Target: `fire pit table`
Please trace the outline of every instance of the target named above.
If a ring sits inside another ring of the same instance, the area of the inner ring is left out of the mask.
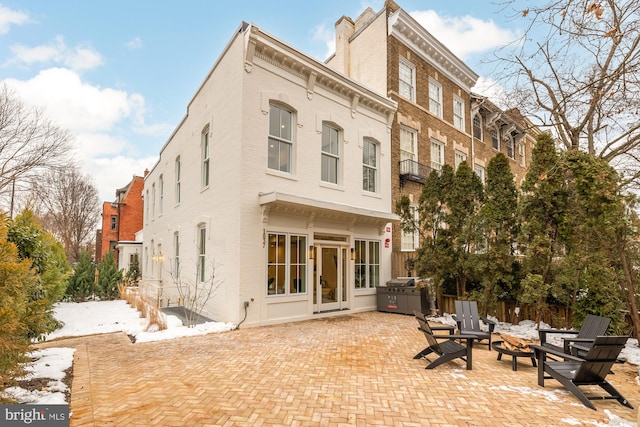
[[[512,356],[512,370],[517,372],[517,357],[526,357],[530,358],[532,363],[533,367],[537,366],[535,358],[535,354],[532,350],[518,349],[514,349],[514,350],[506,348],[503,344],[503,341],[493,341],[492,344],[492,348],[498,353],[497,360],[501,360],[503,354]]]

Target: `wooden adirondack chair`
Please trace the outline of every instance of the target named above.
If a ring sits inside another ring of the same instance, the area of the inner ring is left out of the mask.
[[[492,349],[491,344],[492,334],[497,323],[484,317],[479,316],[478,309],[476,301],[455,301],[455,308],[456,310],[455,319],[458,325],[458,330],[460,334],[472,335],[476,336],[478,340],[488,340],[488,345],[490,351]],[[483,331],[480,324],[480,320],[481,320],[488,325],[488,331]]]
[[[615,399],[623,405],[632,409],[632,405],[605,379],[629,337],[623,336],[599,336],[594,339],[591,347],[583,358],[564,353],[562,349],[558,350],[545,346],[538,345],[532,346],[538,360],[538,384],[544,388],[544,379],[555,379],[571,392],[586,406],[592,409],[596,409],[591,400]],[[578,386],[597,385],[607,392],[606,396],[586,396]],[[547,354],[563,357],[565,361],[546,361]]]
[[[419,325],[418,329],[423,333],[429,345],[412,358],[417,359],[426,358],[427,355],[434,353],[439,356],[438,358],[428,364],[425,369],[432,369],[446,362],[459,358],[465,361],[467,370],[472,370],[472,355],[473,341],[476,337],[472,335],[434,334],[432,328],[422,313],[414,312]],[[465,346],[454,340],[464,340],[468,343]],[[453,328],[447,326],[438,329],[445,329],[449,330]],[[437,340],[445,340],[443,343]]]
[[[545,347],[552,348],[559,351],[576,356],[583,357],[587,353],[596,337],[605,335],[611,320],[612,319],[599,316],[588,314],[582,326],[579,331],[551,329],[539,329],[540,345]],[[563,338],[563,347],[556,346],[547,342],[547,334],[572,334],[576,336]]]

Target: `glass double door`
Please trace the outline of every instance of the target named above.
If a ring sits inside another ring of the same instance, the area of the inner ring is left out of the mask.
[[[323,245],[317,245],[314,260],[314,310],[317,312],[336,310],[347,308],[347,300],[348,296],[347,287],[348,280],[347,279],[347,249],[339,246]]]

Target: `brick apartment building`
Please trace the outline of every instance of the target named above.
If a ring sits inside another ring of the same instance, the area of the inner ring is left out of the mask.
[[[387,96],[399,104],[392,125],[391,135],[392,209],[404,194],[417,205],[424,181],[432,170],[440,170],[445,163],[457,168],[465,160],[484,181],[488,161],[499,152],[503,152],[510,160],[511,169],[519,185],[525,177],[535,140],[531,133],[530,123],[516,111],[503,111],[485,97],[475,94],[471,90],[478,78],[477,74],[392,0],[387,0],[383,9],[377,12],[368,7],[355,21],[343,15],[336,23],[336,53],[326,61],[333,68]],[[406,259],[412,257],[419,244],[418,233],[403,233],[397,220],[392,230],[392,277],[407,276]]]
[[[120,268],[128,269],[131,256],[123,257],[124,252],[140,253],[135,248],[141,246],[141,242],[137,241],[136,234],[142,231],[143,225],[143,202],[142,193],[144,185],[144,177],[138,176],[133,176],[132,180],[125,186],[116,190],[116,197],[114,201],[107,201],[103,203],[102,212],[102,229],[97,231],[95,261],[100,263],[106,253],[112,250]],[[133,247],[132,251],[123,251],[123,247]],[[145,176],[149,172],[145,170]]]

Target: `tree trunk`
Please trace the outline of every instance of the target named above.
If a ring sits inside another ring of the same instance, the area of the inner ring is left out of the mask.
[[[640,343],[640,314],[638,311],[638,306],[636,298],[636,291],[630,266],[627,260],[627,255],[624,246],[624,244],[618,235],[616,244],[622,264],[624,275],[623,295],[627,302],[628,307],[632,324],[634,329],[635,337]]]

